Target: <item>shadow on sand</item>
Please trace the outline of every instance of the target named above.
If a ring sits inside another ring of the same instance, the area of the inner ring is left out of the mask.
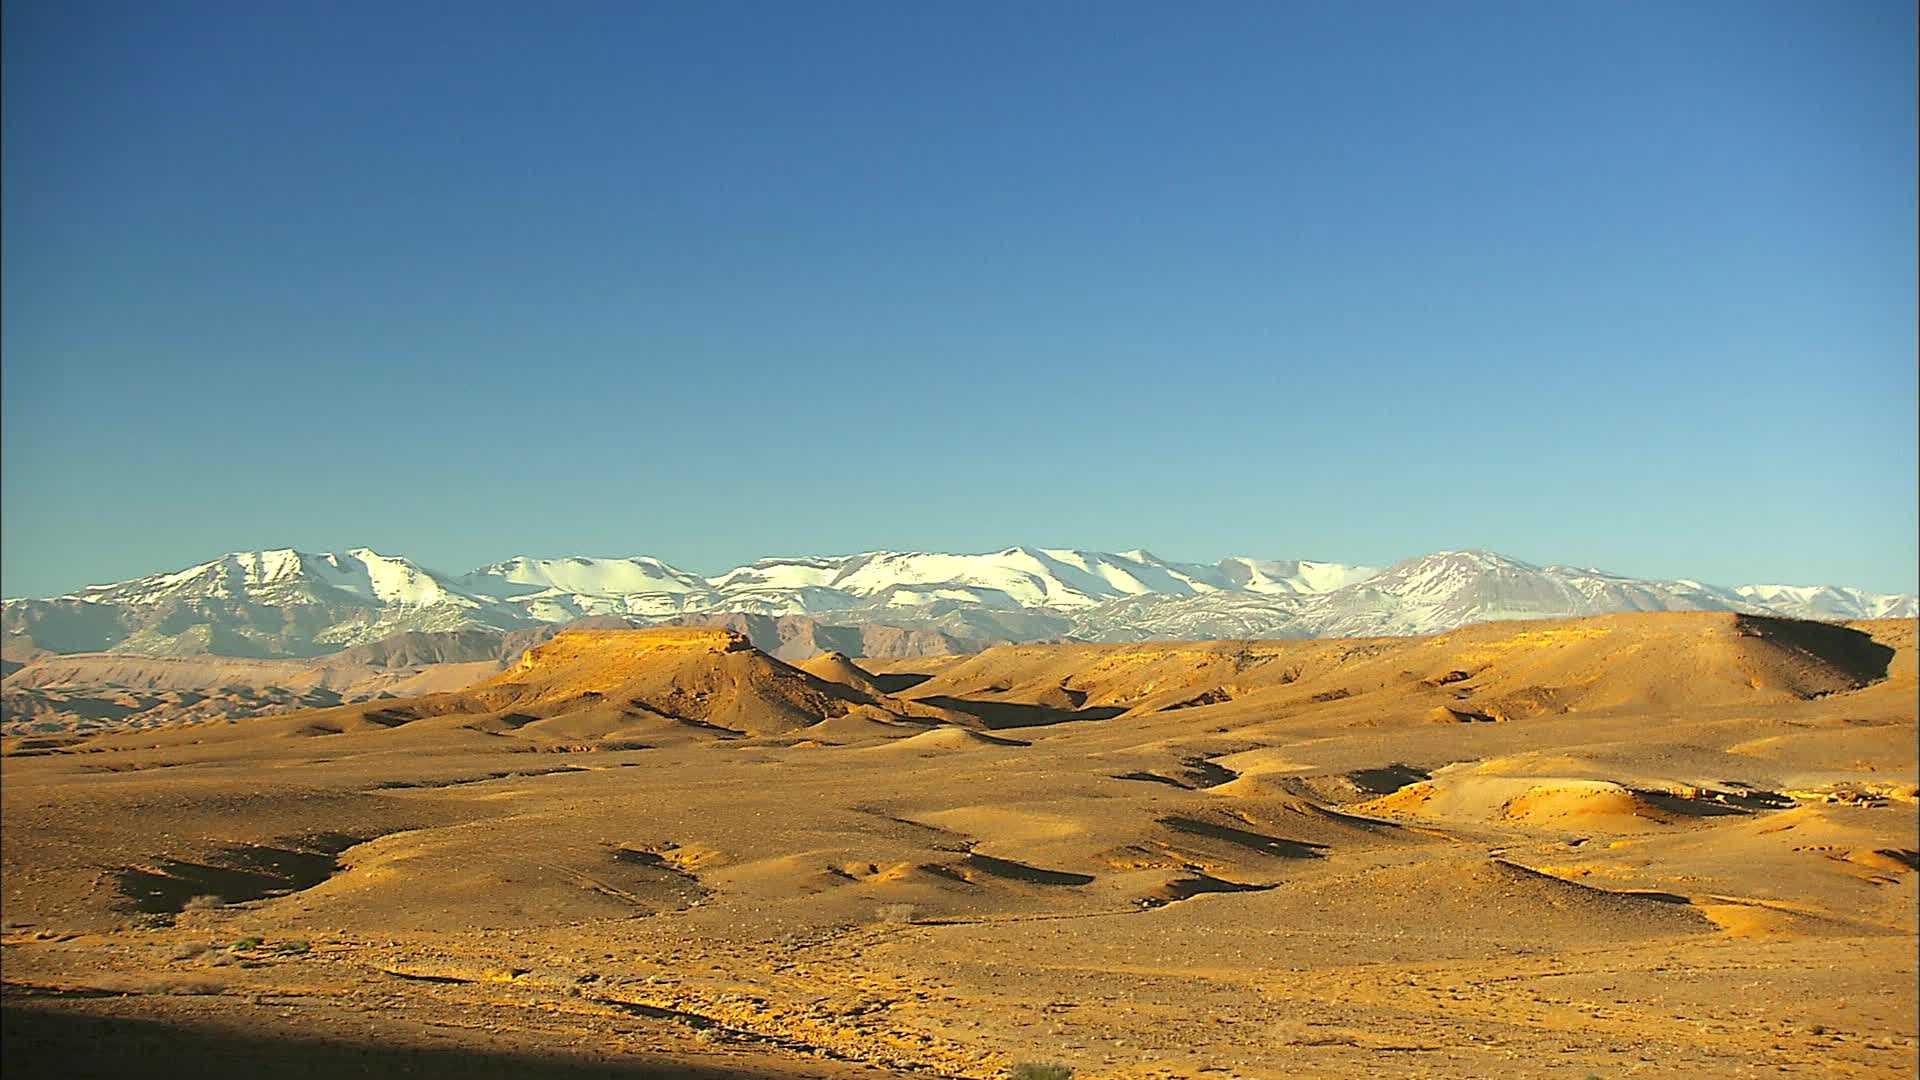
[[[873,676],[873,682],[884,693],[897,694],[926,682],[932,678],[931,674],[913,673],[896,673],[892,674],[877,674]]]
[[[267,1078],[404,1077],[454,1080],[588,1080],[592,1078],[718,1080],[800,1080],[806,1074],[690,1065],[663,1059],[636,1059],[545,1057],[471,1048],[337,1042],[267,1032],[179,1026],[146,1019],[111,1017],[9,1001],[0,1012],[0,1061],[9,1080],[43,1077],[260,1077]]]
[[[969,714],[980,720],[989,731],[1045,726],[1068,722],[1109,719],[1125,712],[1123,707],[1097,707],[1067,711],[1034,704],[966,699],[940,695],[916,699],[923,704]]]

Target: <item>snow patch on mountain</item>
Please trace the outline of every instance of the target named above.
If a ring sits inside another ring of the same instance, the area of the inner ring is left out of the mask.
[[[1311,594],[1327,592],[1374,577],[1381,572],[1377,567],[1297,560],[1262,560],[1246,557],[1231,557],[1220,562],[1219,569],[1232,584],[1245,591],[1264,594]]]
[[[474,570],[459,580],[470,589],[501,597],[552,594],[592,596],[663,593],[710,593],[714,589],[705,579],[653,558],[635,557],[622,559],[577,557],[554,559],[541,559],[521,556]]]
[[[1733,590],[1743,597],[1776,611],[1802,618],[1828,620],[1899,618],[1920,618],[1920,604],[1914,594],[1882,594],[1850,587],[1775,585],[1742,585]]]

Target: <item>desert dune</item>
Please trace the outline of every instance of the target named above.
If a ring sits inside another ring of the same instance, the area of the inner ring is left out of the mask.
[[[154,1024],[214,1041],[268,1032],[327,1061],[350,1039],[391,1055],[447,1047],[529,1071],[595,1068],[728,1075],[996,1077],[1017,1061],[1059,1060],[1084,1077],[1911,1075],[1915,1067],[1916,796],[1914,624],[1905,620],[1828,624],[1722,613],[1657,613],[1478,625],[1430,637],[1098,645],[1008,645],[961,657],[775,659],[726,627],[563,631],[508,665],[485,660],[417,693],[254,718],[4,740],[5,969],[9,1013],[47,1025]],[[120,657],[115,678],[165,691],[170,664]]]

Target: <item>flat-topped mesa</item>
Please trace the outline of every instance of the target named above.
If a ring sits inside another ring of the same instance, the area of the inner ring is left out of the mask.
[[[629,629],[565,630],[547,642],[528,649],[514,671],[501,678],[510,682],[513,674],[579,664],[616,665],[626,661],[646,661],[658,658],[655,654],[665,650],[719,653],[749,651],[754,647],[746,636],[724,628],[672,626]]]

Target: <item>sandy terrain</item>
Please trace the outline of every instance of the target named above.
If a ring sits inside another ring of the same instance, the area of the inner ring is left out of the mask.
[[[72,1052],[106,1073],[143,1058],[245,1062],[252,1072],[573,1075],[624,1068],[655,1075],[992,1077],[1017,1061],[1061,1060],[1083,1077],[1913,1076],[1916,1064],[1915,624],[1832,626],[1712,613],[1481,625],[1434,638],[999,648],[968,657],[778,662],[724,629],[567,632],[467,688],[248,720],[90,736],[8,737],[4,744],[5,1053],[10,1071]]]
[[[30,639],[7,637],[0,672],[0,733],[20,736],[101,732],[261,716],[457,689],[487,678],[518,661],[524,650],[566,630],[631,628],[627,620],[606,616],[507,632],[480,630],[409,632],[309,659],[256,659],[207,654],[152,656],[121,652],[57,653],[36,648]],[[998,642],[871,624],[835,627],[803,616],[687,615],[662,625],[732,629],[769,655],[795,664],[810,658],[845,657],[844,648],[866,657],[898,657],[983,648]]]

